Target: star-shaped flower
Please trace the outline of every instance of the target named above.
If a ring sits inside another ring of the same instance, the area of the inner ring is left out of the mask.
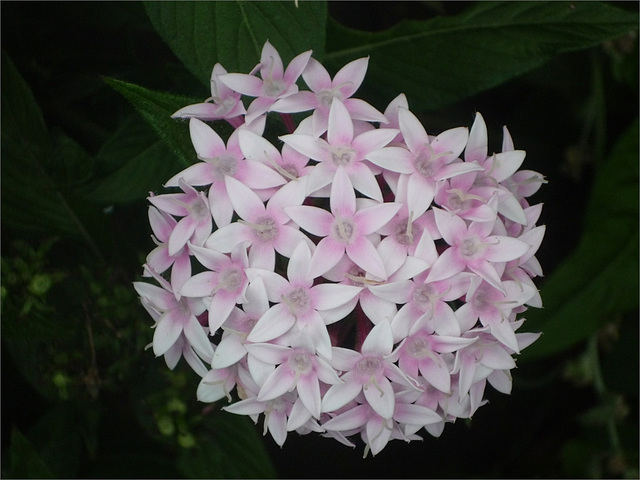
[[[375,232],[392,218],[402,205],[394,203],[382,203],[357,210],[355,192],[346,171],[341,167],[337,171],[332,185],[330,200],[331,213],[321,208],[304,205],[285,209],[286,213],[302,228],[315,235],[323,237],[318,244],[311,261],[309,276],[314,277],[320,276],[336,265],[345,254],[367,273],[384,280],[387,276],[383,260],[367,236]]]

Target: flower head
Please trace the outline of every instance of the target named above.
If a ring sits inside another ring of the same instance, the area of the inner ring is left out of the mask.
[[[381,113],[364,101],[353,97],[365,78],[369,58],[358,59],[342,67],[333,78],[309,51],[296,56],[286,67],[276,49],[267,41],[258,64],[251,73],[228,72],[217,64],[211,75],[211,99],[182,109],[173,116],[189,119],[189,130],[198,161],[167,180],[168,193],[150,196],[149,218],[155,246],[148,256],[143,275],[154,283],[134,282],[142,304],[154,321],[153,350],[172,369],[182,357],[202,377],[195,393],[201,402],[229,401],[226,411],[264,421],[264,429],[281,447],[292,430],[300,434],[315,432],[350,446],[359,438],[375,456],[392,440],[414,441],[423,430],[436,437],[456,418],[470,418],[483,403],[486,386],[509,394],[515,356],[537,339],[539,334],[518,332],[526,308],[543,306],[534,281],[543,271],[535,256],[546,230],[537,224],[542,208],[529,200],[545,180],[539,173],[521,169],[526,153],[517,149],[505,127],[501,152],[489,154],[485,120],[478,112],[470,129],[462,126],[429,135],[402,93]],[[217,119],[233,124],[234,132],[223,140],[217,130]],[[253,98],[245,112],[244,97]],[[300,90],[299,76],[309,88]],[[279,114],[282,124],[270,123]]]

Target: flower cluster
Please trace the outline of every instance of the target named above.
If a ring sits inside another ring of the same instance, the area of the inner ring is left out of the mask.
[[[134,286],[155,323],[152,348],[173,369],[182,356],[202,378],[196,396],[205,403],[228,398],[227,411],[250,416],[255,422],[264,413],[264,429],[282,446],[289,432],[317,432],[351,446],[355,435],[376,455],[392,439],[415,440],[422,429],[438,437],[447,422],[470,417],[482,403],[486,384],[509,394],[514,356],[537,339],[539,334],[516,332],[524,320],[516,317],[530,307],[541,307],[541,300],[532,278],[543,274],[535,255],[544,235],[544,226],[536,226],[542,207],[526,202],[545,180],[538,172],[519,170],[526,152],[515,149],[506,127],[501,152],[489,155],[486,124],[478,112],[470,130],[463,126],[429,136],[401,93],[383,112],[353,96],[366,76],[367,57],[347,64],[332,77],[309,51],[297,56],[285,67],[278,52],[267,41],[258,66],[249,74],[229,73],[217,63],[211,75],[211,97],[202,103],[181,108],[173,117],[188,118],[192,142],[199,161],[167,181],[173,192],[150,196],[149,218],[156,246],[146,259],[144,274],[156,283],[135,282]],[[208,122],[228,121],[235,129],[225,142]],[[268,141],[264,132],[268,121],[283,135]],[[298,89],[303,80],[309,90]]]

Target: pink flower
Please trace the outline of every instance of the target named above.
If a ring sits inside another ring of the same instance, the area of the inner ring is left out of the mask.
[[[200,382],[197,389],[197,397],[199,401],[206,402],[215,402],[225,397],[230,401],[232,400],[231,393],[236,385],[237,375],[237,365],[224,368],[215,368],[207,372]]]
[[[304,415],[306,420],[311,418],[311,414],[302,405],[301,401],[297,396],[295,392],[290,392],[271,400],[260,401],[254,397],[245,399],[223,407],[226,411],[237,414],[254,415],[261,413],[265,413],[264,428],[264,436],[268,431],[278,445],[282,446],[286,440],[288,428],[287,427],[288,420],[297,416]]]
[[[207,99],[204,103],[193,104],[180,109],[173,114],[171,118],[197,118],[204,121],[224,119],[230,120],[246,113],[244,106],[241,100],[241,94],[230,89],[220,81],[220,75],[227,74],[227,71],[221,64],[217,63],[213,68],[210,81],[211,89],[211,97]]]
[[[292,430],[302,435],[315,432],[353,447],[352,437],[359,436],[375,456],[392,440],[414,441],[421,430],[439,437],[447,423],[472,416],[485,402],[486,386],[509,394],[516,355],[536,340],[540,334],[518,333],[525,310],[543,305],[533,278],[543,274],[536,255],[546,230],[538,223],[542,205],[529,205],[529,198],[545,180],[538,172],[520,170],[526,152],[515,149],[509,130],[503,129],[502,152],[489,154],[487,128],[479,112],[470,128],[456,127],[429,136],[402,93],[389,103],[383,115],[365,101],[352,98],[363,81],[369,59],[363,58],[343,66],[333,79],[309,51],[295,57],[286,69],[277,51],[267,42],[263,48],[259,65],[249,74],[229,73],[216,64],[211,77],[212,99],[177,111],[176,116],[188,117],[192,143],[200,161],[169,178],[171,193],[150,196],[149,220],[155,244],[142,273],[160,285],[138,282],[133,285],[154,323],[153,350],[173,369],[182,356],[201,378],[196,394],[201,402],[228,400],[227,412],[249,416],[255,423],[264,414],[264,428],[281,447]],[[199,118],[226,120],[236,128],[226,141]],[[278,112],[289,134],[276,138],[280,125],[267,125],[275,118],[267,112]],[[296,82],[301,74],[310,89],[299,91]],[[255,97],[245,113],[242,97]]]
[[[330,201],[331,213],[319,208],[305,205],[286,208],[285,212],[302,228],[315,235],[323,237],[318,244],[311,260],[309,275],[313,277],[320,276],[336,265],[345,254],[366,272],[381,279],[386,279],[387,275],[382,259],[367,236],[375,232],[390,220],[400,208],[400,204],[384,203],[357,210],[355,193],[350,180],[341,166],[337,171],[332,185]]]
[[[206,237],[212,232],[212,221],[207,198],[203,192],[199,192],[181,179],[177,182],[184,193],[168,194],[151,196],[147,199],[160,210],[173,215],[182,217],[173,228],[168,239],[168,255],[175,256],[191,240],[196,244],[201,244]]]
[[[264,138],[258,134],[248,129],[244,129],[239,132],[238,138],[241,150],[247,159],[257,161],[275,170],[287,181],[294,184],[300,189],[303,196],[306,196],[307,185],[305,177],[309,175],[313,170],[312,166],[308,165],[309,158],[303,155],[287,145],[284,145],[281,152]],[[274,190],[281,188],[278,185]]]
[[[509,320],[512,310],[527,302],[538,292],[533,286],[512,281],[505,281],[501,283],[501,289],[498,289],[476,277],[471,280],[471,284],[465,299],[466,303],[456,311],[456,315],[465,331],[473,327],[478,319],[483,326],[489,328],[493,336],[516,353],[520,353],[516,338]]]
[[[189,251],[186,245],[182,247],[173,255],[169,255],[168,241],[178,222],[170,215],[157,209],[151,205],[148,212],[149,221],[155,237],[151,236],[158,246],[147,255],[146,263],[156,272],[160,274],[171,268],[171,283],[173,291],[179,291],[182,285],[191,275],[191,264]],[[145,269],[143,276],[150,276]],[[201,240],[203,239],[196,239],[196,243]]]
[[[227,319],[235,305],[245,301],[245,293],[248,283],[245,270],[248,266],[248,260],[246,250],[243,245],[238,245],[232,252],[230,257],[224,254],[207,248],[190,245],[191,250],[202,265],[207,267],[208,271],[198,273],[184,283],[180,293],[186,297],[195,298],[210,298],[208,308],[208,322],[211,335],[214,335]]]
[[[323,428],[333,432],[359,430],[363,439],[367,446],[364,454],[370,449],[374,456],[382,451],[391,438],[399,438],[409,441],[408,436],[402,432],[400,425],[413,427],[417,430],[427,425],[442,422],[442,417],[434,411],[421,405],[403,402],[396,402],[392,419],[387,419],[380,415],[370,404],[364,403],[356,406],[334,417],[322,424]]]
[[[427,281],[434,281],[443,280],[467,269],[475,273],[499,290],[503,290],[498,269],[502,268],[506,262],[519,258],[529,250],[529,246],[523,241],[506,236],[491,234],[495,222],[472,222],[469,226],[460,218],[439,209],[434,209],[436,222],[444,239],[450,246],[440,256],[436,261],[427,277]]]
[[[394,334],[394,338],[398,341],[407,337],[417,324],[422,324],[441,335],[460,335],[461,331],[457,316],[449,303],[464,296],[469,289],[470,279],[469,275],[459,274],[442,281],[429,281],[427,273],[414,277],[405,291],[405,296],[402,300],[402,306],[391,323]]]
[[[380,112],[363,100],[350,98],[355,93],[362,83],[368,66],[368,58],[363,58],[350,62],[339,70],[332,80],[327,71],[317,60],[311,57],[302,75],[311,91],[302,91],[279,100],[273,107],[275,111],[291,113],[312,110],[313,135],[318,137],[326,131],[329,121],[329,111],[333,104],[333,99],[337,99],[344,104],[352,119],[370,122],[379,122],[386,123],[386,118]]]
[[[227,176],[233,177],[253,189],[265,189],[284,184],[285,180],[274,170],[256,161],[245,159],[238,143],[238,134],[241,130],[236,130],[230,137],[226,145],[217,133],[210,126],[195,118],[191,118],[190,125],[191,138],[198,156],[202,161],[191,166],[173,177],[167,182],[167,186],[172,186],[178,184],[181,178],[187,185],[200,186],[210,185],[208,198],[211,214],[219,228],[230,223],[233,213],[233,208],[226,192],[226,184],[224,180]]]
[[[395,396],[391,381],[396,382],[406,387],[417,389],[415,380],[410,378],[389,359],[393,348],[393,338],[389,322],[385,320],[374,326],[365,340],[359,353],[349,349],[334,347],[331,364],[336,369],[346,372],[340,378],[344,383],[333,385],[327,392],[322,401],[322,411],[327,412],[337,410],[356,398],[359,393],[363,392],[366,400],[376,413],[386,420],[392,418],[395,405]]]
[[[306,328],[315,346],[317,352],[327,358],[331,357],[331,342],[326,326],[349,313],[341,308],[357,295],[360,291],[359,287],[330,284],[313,285],[314,277],[309,274],[311,255],[306,242],[301,242],[294,251],[289,261],[287,272],[288,280],[275,272],[257,269],[248,269],[247,274],[252,278],[261,277],[266,287],[269,300],[275,304],[259,319],[247,338],[250,342],[266,342],[277,338],[287,333],[295,326],[293,333]],[[335,318],[337,312],[339,318]]]
[[[332,182],[338,169],[342,168],[348,175],[355,189],[367,196],[381,202],[382,198],[379,186],[371,170],[364,161],[371,153],[381,149],[390,142],[398,131],[391,129],[378,129],[368,130],[354,137],[353,121],[346,107],[341,101],[336,99],[331,105],[328,124],[327,139],[325,140],[314,135],[297,133],[281,136],[280,139],[301,153],[319,162],[309,175],[308,192],[313,192]]]
[[[414,328],[393,353],[392,358],[397,359],[399,368],[411,378],[418,379],[423,378],[430,385],[445,393],[450,393],[450,369],[443,354],[451,353],[474,342],[477,338],[462,338],[458,336],[450,336],[438,335],[424,328]]]
[[[259,68],[261,79],[253,75],[234,73],[230,73],[219,76],[220,80],[231,89],[248,96],[257,97],[248,107],[245,121],[250,124],[256,117],[267,112],[278,99],[284,98],[297,92],[298,88],[296,82],[309,61],[312,52],[308,51],[298,55],[290,63],[285,70],[281,57],[272,45],[267,41],[263,47]]]
[[[408,110],[401,108],[397,112],[401,132],[407,147],[391,147],[371,153],[367,158],[372,162],[386,169],[403,174],[400,179],[407,182],[406,190],[408,209],[416,218],[422,215],[429,207],[435,195],[437,182],[460,174],[479,169],[478,165],[457,161],[458,157],[465,148],[469,132],[463,127],[448,130],[431,139],[416,116]]]
[[[302,330],[292,337],[291,346],[287,346],[264,343],[257,343],[246,346],[251,354],[263,361],[277,366],[273,372],[263,383],[257,397],[258,401],[272,400],[290,391],[296,390],[303,404],[317,420],[320,416],[321,396],[320,381],[326,384],[336,384],[341,382],[335,371],[327,361],[316,354],[314,344],[306,328]]]
[[[179,340],[182,334],[193,348],[202,358],[210,360],[213,354],[213,349],[205,331],[196,317],[202,313],[205,308],[200,299],[177,298],[169,283],[148,267],[148,271],[163,288],[148,283],[134,282],[134,287],[140,296],[143,305],[155,320],[155,330],[152,343],[154,354],[158,356],[165,355]],[[175,364],[172,360],[170,363]]]
[[[302,191],[296,188],[294,184],[289,184],[277,191],[265,206],[254,192],[231,176],[225,179],[227,192],[232,204],[241,219],[215,231],[205,242],[205,246],[229,254],[239,243],[246,243],[249,248],[249,263],[251,267],[273,270],[275,266],[276,252],[289,258],[296,246],[301,242],[307,241],[311,244],[310,240],[296,228],[290,224],[290,220],[284,211],[285,206],[300,205],[304,199]]]

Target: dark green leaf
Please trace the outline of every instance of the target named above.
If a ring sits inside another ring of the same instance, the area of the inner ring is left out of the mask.
[[[181,61],[208,88],[212,69],[217,61],[229,71],[248,73],[259,61],[263,44],[268,39],[279,52],[285,62],[306,50],[313,49],[316,58],[321,58],[324,49],[327,8],[325,2],[299,2],[298,6],[292,1],[247,2],[241,1],[222,2],[145,2],[146,10],[155,28]]]
[[[188,478],[275,478],[276,474],[262,443],[255,429],[247,417],[235,415],[222,411],[217,411],[211,422],[211,437],[209,441],[199,443],[195,448],[184,451],[178,461],[178,469]]]
[[[88,157],[72,140],[61,134],[51,139],[43,121],[42,115],[29,88],[5,52],[2,57],[2,104],[3,118],[1,130],[2,138],[2,214],[4,223],[14,229],[29,232],[60,233],[85,240],[99,256],[99,251],[93,238],[96,233],[87,229],[86,219],[96,215],[91,205],[73,198],[74,192],[81,181],[86,178]]]
[[[638,253],[639,249],[638,232],[638,124],[637,119],[621,137],[606,162],[599,168],[587,209],[585,229],[578,247],[542,284],[541,293],[545,307],[540,310],[531,309],[527,314],[526,330],[543,332],[543,336],[523,352],[521,360],[543,357],[563,350],[590,336],[606,323],[615,320],[617,314],[628,312],[638,308]]]
[[[638,28],[638,15],[598,2],[478,2],[463,14],[447,17],[440,17],[425,21],[404,21],[383,32],[358,32],[330,22],[327,37],[326,63],[335,69],[356,58],[370,56],[369,74],[366,81],[393,97],[402,91],[408,96],[410,105],[414,109],[437,109],[497,85],[542,65],[553,57],[563,53],[587,48]]]
[[[29,440],[18,430],[14,428],[11,435],[11,444],[9,448],[10,460],[9,470],[3,473],[3,478],[57,478],[45,463]]]
[[[90,475],[85,478],[103,478],[107,479],[126,478],[149,478],[158,479],[162,478],[173,479],[180,478],[178,473],[174,465],[173,458],[167,455],[160,449],[157,454],[142,453],[134,450],[130,453],[106,453],[100,456],[90,467]]]
[[[28,433],[29,437],[33,439],[34,446],[38,449],[42,458],[58,478],[72,478],[76,476],[82,452],[82,438],[83,434],[80,415],[80,411],[70,402],[58,402],[44,415]]]
[[[156,190],[172,176],[184,167],[169,148],[147,124],[137,116],[124,122],[114,134],[103,146],[96,156],[96,165],[117,165],[117,168],[97,180],[87,187],[89,191],[95,201],[106,203],[121,203],[146,198],[151,190]],[[180,127],[186,130],[185,124]]]
[[[168,145],[171,150],[179,159],[183,167],[190,165],[195,161],[196,155],[190,140],[188,128],[185,123],[171,118],[171,115],[184,106],[200,102],[199,100],[183,96],[150,90],[134,84],[111,78],[104,78],[105,82],[128,99],[135,108],[152,127],[164,142]]]

